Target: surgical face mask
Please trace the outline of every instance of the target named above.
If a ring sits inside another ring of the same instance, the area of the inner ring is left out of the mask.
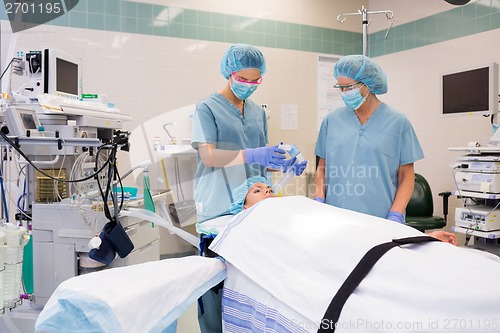
[[[347,107],[351,109],[356,110],[366,101],[366,97],[367,96],[363,97],[360,92],[360,88],[356,88],[343,92],[341,92],[341,95],[342,99]]]
[[[232,84],[230,84],[230,87],[233,92],[237,98],[241,99],[239,100],[244,100],[250,97],[253,92],[257,89],[258,85],[256,84],[247,83],[238,81],[232,78],[231,77]]]

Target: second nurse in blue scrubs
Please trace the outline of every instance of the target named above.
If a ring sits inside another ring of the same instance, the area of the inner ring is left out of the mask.
[[[346,106],[330,112],[323,120],[316,145],[315,153],[319,158],[315,179],[315,199],[335,206],[393,220],[400,223],[404,223],[404,212],[413,192],[414,184],[414,163],[424,157],[422,150],[412,125],[405,115],[379,100],[377,95],[387,93],[387,77],[381,67],[368,57],[361,55],[349,55],[339,59],[334,68],[334,77],[338,80],[336,85]]]

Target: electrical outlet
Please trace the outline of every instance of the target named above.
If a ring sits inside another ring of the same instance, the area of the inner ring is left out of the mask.
[[[265,111],[266,115],[266,119],[269,119],[270,117],[270,110],[268,108],[268,104],[260,104],[264,111]]]

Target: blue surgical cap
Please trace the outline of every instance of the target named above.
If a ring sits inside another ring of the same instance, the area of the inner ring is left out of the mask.
[[[259,70],[262,76],[266,71],[266,66],[263,54],[254,46],[245,44],[233,44],[226,51],[222,58],[220,68],[221,74],[227,79],[234,72],[250,68],[255,68]]]
[[[233,200],[230,209],[230,213],[234,215],[242,211],[247,194],[251,187],[256,183],[263,183],[269,186],[271,186],[267,179],[261,176],[255,176],[245,180],[243,184],[233,189],[232,194]]]
[[[364,83],[372,93],[377,95],[386,93],[388,89],[387,84],[387,78],[385,73],[379,65],[369,58],[363,55],[349,55],[340,58],[336,63],[334,69],[334,77],[345,76]]]

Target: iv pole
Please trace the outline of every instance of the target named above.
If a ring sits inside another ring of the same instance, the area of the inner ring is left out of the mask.
[[[367,56],[366,55],[367,41],[367,27],[370,22],[368,20],[368,14],[385,14],[388,21],[390,25],[386,33],[385,37],[387,37],[389,31],[395,21],[393,12],[389,10],[375,11],[370,11],[369,13],[363,5],[361,9],[354,13],[344,13],[337,16],[337,21],[342,23],[346,20],[346,16],[362,15],[363,35],[363,55]]]

